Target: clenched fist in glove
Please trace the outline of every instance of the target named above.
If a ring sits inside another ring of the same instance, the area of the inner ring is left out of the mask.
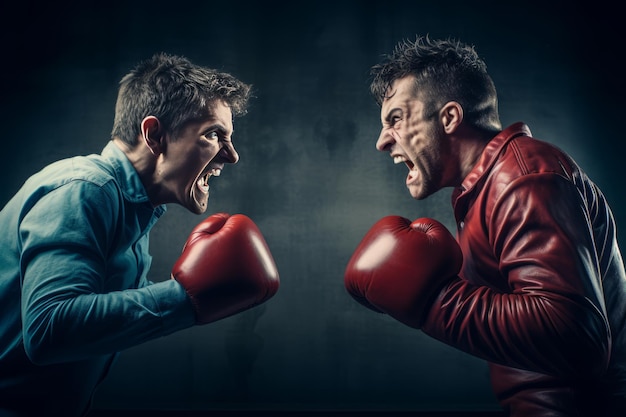
[[[249,217],[241,214],[230,215],[225,213],[219,213],[210,216],[193,229],[185,244],[181,255],[172,269],[172,278],[178,281],[185,289],[196,311],[196,320],[198,324],[210,323],[243,311],[265,302],[277,292],[279,285],[279,275],[274,261],[266,242],[258,228]]]
[[[397,320],[411,327],[420,328],[438,290],[452,277],[457,276],[462,264],[462,253],[456,241],[444,225],[432,219],[423,218],[412,221],[399,216],[387,216],[378,221],[367,233],[355,251],[346,268],[344,281],[346,289],[353,298],[372,310],[388,314]]]

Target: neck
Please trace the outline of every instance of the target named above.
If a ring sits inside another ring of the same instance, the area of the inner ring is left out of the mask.
[[[159,191],[158,183],[155,179],[157,172],[157,162],[158,156],[152,154],[147,146],[142,146],[140,143],[133,147],[116,138],[112,140],[123,152],[136,170],[151,202],[155,206],[162,204],[158,197]]]
[[[498,132],[476,131],[470,131],[472,132],[467,132],[455,140],[457,153],[459,162],[458,169],[458,177],[457,184],[459,186],[476,165],[479,161],[486,145]]]

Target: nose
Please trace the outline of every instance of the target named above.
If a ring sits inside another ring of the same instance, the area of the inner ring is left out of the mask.
[[[390,129],[383,128],[376,143],[376,149],[380,151],[389,151],[389,147],[390,147],[395,143],[395,139],[391,133]]]
[[[220,158],[225,162],[234,164],[238,162],[239,158],[238,152],[236,150],[232,142],[226,142],[220,150],[219,153]]]

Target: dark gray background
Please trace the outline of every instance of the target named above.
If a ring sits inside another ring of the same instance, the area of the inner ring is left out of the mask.
[[[67,156],[99,152],[109,138],[118,81],[136,62],[160,51],[184,55],[198,63],[228,71],[253,85],[256,95],[248,115],[235,121],[235,142],[242,158],[238,165],[229,167],[211,183],[210,212],[245,213],[254,219],[265,235],[281,273],[281,290],[265,305],[213,324],[194,328],[125,351],[96,396],[95,408],[284,409],[488,410],[498,408],[489,387],[486,364],[356,304],[343,289],[343,270],[353,250],[370,225],[386,214],[435,217],[453,229],[448,189],[420,202],[411,199],[404,186],[405,168],[393,166],[389,157],[373,148],[380,128],[378,109],[368,93],[369,68],[403,39],[429,33],[432,37],[455,37],[474,44],[485,59],[499,90],[503,125],[525,120],[536,136],[554,143],[571,153],[605,191],[620,226],[626,223],[626,207],[622,195],[623,161],[622,127],[624,82],[621,68],[616,63],[624,53],[620,25],[610,9],[538,2],[509,6],[483,2],[366,2],[352,1],[256,2],[233,0],[228,2],[148,1],[107,2],[99,6],[68,3],[62,6],[29,1],[2,7],[4,51],[2,105],[3,150],[0,154],[0,204],[4,204],[28,176],[50,162]],[[151,234],[152,280],[169,279],[169,272],[191,228],[202,219],[173,205]]]

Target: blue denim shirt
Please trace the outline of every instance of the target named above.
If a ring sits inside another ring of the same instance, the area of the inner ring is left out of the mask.
[[[30,178],[0,212],[0,375],[0,413],[17,408],[44,407],[47,415],[80,415],[89,406],[94,389],[104,376],[117,352],[155,338],[192,326],[194,322],[193,310],[184,290],[176,281],[169,279],[154,283],[145,277],[152,261],[148,251],[148,232],[165,210],[165,206],[153,207],[132,164],[114,143],[110,141],[100,155],[81,156],[57,161]],[[23,411],[11,415],[29,415]]]

